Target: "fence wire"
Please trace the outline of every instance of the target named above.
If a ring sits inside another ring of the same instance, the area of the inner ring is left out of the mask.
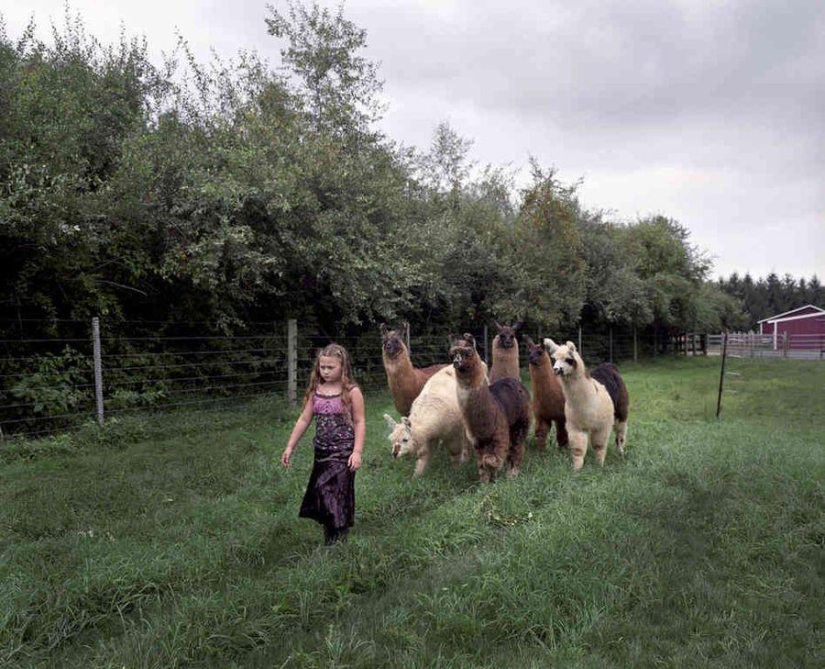
[[[65,338],[27,337],[23,326],[18,337],[0,340],[0,435],[40,436],[66,430],[96,419],[101,408],[106,417],[145,411],[162,411],[199,406],[224,406],[229,403],[264,397],[288,397],[290,356],[287,323],[255,324],[256,329],[233,336],[204,334],[206,325],[174,323],[121,323],[116,326],[101,322],[101,407],[97,406],[94,356],[91,322],[63,321],[60,328],[69,334]],[[664,336],[654,332],[641,336],[632,330],[606,329],[600,332],[524,332],[537,342],[548,335],[559,342],[570,340],[577,344],[589,365],[609,360],[632,360],[668,353],[703,353],[706,341],[697,335]],[[354,334],[335,338],[351,353],[356,381],[367,391],[386,388],[378,323]],[[316,351],[330,338],[299,324],[294,349],[297,397],[302,397]],[[419,367],[448,362],[449,336],[419,333],[411,325],[410,354],[414,365]],[[491,342],[496,330],[481,326],[471,331],[489,365]],[[526,346],[520,347],[522,369],[527,370]],[[26,322],[41,332],[47,329],[43,323]]]

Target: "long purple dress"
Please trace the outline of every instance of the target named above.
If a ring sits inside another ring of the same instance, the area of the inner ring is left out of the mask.
[[[309,482],[299,512],[299,517],[310,518],[324,525],[325,529],[334,533],[341,532],[345,533],[354,523],[355,494],[354,490],[355,472],[349,470],[348,460],[354,449],[354,428],[345,415],[341,395],[326,396],[316,393],[313,398],[313,413],[316,419],[316,434],[314,440],[314,463]]]

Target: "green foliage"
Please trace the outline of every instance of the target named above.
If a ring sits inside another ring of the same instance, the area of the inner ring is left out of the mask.
[[[89,404],[92,373],[90,359],[67,345],[60,354],[35,356],[31,366],[35,371],[24,376],[11,387],[10,394],[22,402],[33,405],[32,412],[39,416],[58,416],[77,411],[84,404]]]
[[[149,63],[145,41],[123,37],[118,45],[106,46],[86,34],[81,18],[67,14],[64,28],[54,29],[50,45],[36,40],[33,23],[16,43],[0,32],[0,317],[77,320],[105,314],[112,320],[190,320],[208,323],[211,331],[232,332],[278,313],[301,318],[333,336],[351,326],[401,318],[443,331],[525,317],[538,327],[571,328],[579,323],[686,329],[738,322],[735,307],[704,286],[709,265],[680,224],[660,215],[624,225],[581,206],[575,184],[565,184],[533,160],[532,182],[518,194],[511,170],[489,166],[479,170],[470,157],[472,143],[445,122],[435,124],[432,144],[425,153],[397,146],[375,128],[380,115],[378,66],[365,57],[366,33],[337,10],[291,1],[269,10],[266,29],[279,41],[282,67],[276,75],[256,54],[240,51],[236,59],[199,63],[184,40],[160,68]]]

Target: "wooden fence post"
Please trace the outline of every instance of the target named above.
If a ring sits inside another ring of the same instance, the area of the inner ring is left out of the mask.
[[[102,358],[100,336],[99,317],[93,317],[92,322],[93,355],[94,365],[94,377],[97,418],[98,423],[102,428],[104,421],[104,415],[102,369]]]
[[[637,328],[638,327],[634,326],[633,331],[633,357],[634,363],[638,363],[638,347]]]
[[[287,391],[288,401],[294,406],[297,402],[297,319],[288,319],[287,324],[287,355],[288,377],[288,387]]]

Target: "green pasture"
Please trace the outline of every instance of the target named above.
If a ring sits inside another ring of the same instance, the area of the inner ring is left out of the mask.
[[[632,398],[627,457],[622,462],[611,445],[603,470],[589,462],[574,476],[566,453],[528,451],[521,477],[479,487],[473,465],[454,469],[440,452],[422,479],[411,480],[413,462],[391,460],[382,414],[393,408],[387,391],[367,392],[368,432],[364,466],[357,477],[357,523],[347,544],[324,549],[320,527],[296,516],[312,461],[310,434],[296,451],[293,468],[285,471],[277,461],[298,411],[274,399],[230,410],[137,416],[45,441],[0,443],[0,667],[352,667],[720,667],[820,667],[825,665],[825,552],[825,363],[782,360],[731,360],[720,420],[715,419],[719,358],[679,358],[621,367]]]

